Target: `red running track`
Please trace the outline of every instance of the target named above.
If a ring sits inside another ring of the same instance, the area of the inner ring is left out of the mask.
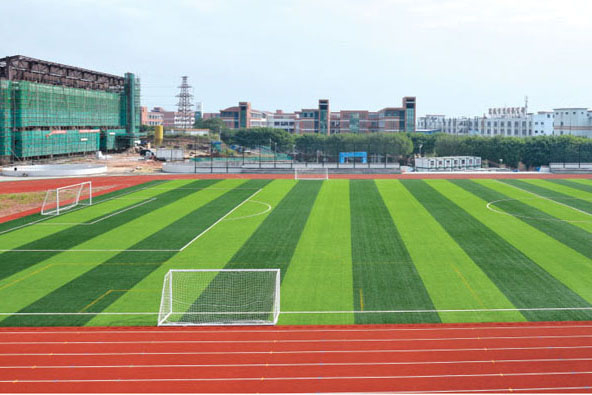
[[[559,323],[336,326],[166,328],[137,327],[117,328],[0,328],[0,392],[175,392],[240,393],[335,392],[592,392],[592,322],[563,322]]]

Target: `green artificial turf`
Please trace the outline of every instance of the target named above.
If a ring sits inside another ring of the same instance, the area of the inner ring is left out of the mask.
[[[442,322],[507,321],[521,321],[526,319],[518,311],[470,311],[474,310],[503,309],[514,309],[515,307],[456,242],[453,238],[413,195],[399,181],[381,180],[376,182],[391,215],[397,224],[404,242],[436,309],[441,310],[466,310],[464,311],[439,311]]]
[[[373,180],[351,180],[350,187],[351,230],[353,274],[353,291],[355,311],[361,311],[355,315],[355,323],[398,323],[421,322],[441,322],[436,312],[385,313],[363,313],[363,311],[400,310],[434,310],[433,304],[420,278],[403,241]]]
[[[132,288],[143,278],[153,271],[157,265],[171,257],[177,252],[154,252],[150,253],[125,251],[120,253],[39,300],[20,312],[53,312],[56,306],[60,306],[62,312],[96,312],[101,311],[128,290]],[[184,216],[132,246],[129,249],[180,248],[219,219],[233,208],[253,194],[253,190],[237,188],[226,191],[216,191],[220,196],[194,209]],[[1,323],[6,326],[29,326],[38,325],[40,321],[47,325],[82,325],[92,319],[91,315],[53,317],[21,316],[10,317]],[[241,186],[245,188],[259,188],[269,181],[261,180],[251,180]],[[113,263],[127,263],[123,271],[123,265],[113,265]],[[67,298],[71,294],[76,294],[78,298]],[[115,289],[119,292],[108,292]]]
[[[354,324],[353,311],[354,310],[352,280],[353,282],[351,250],[349,180],[335,180],[330,182],[324,182],[319,192],[295,250],[288,270],[282,284],[282,311],[318,311],[322,313],[298,314],[285,314],[280,316],[280,324],[300,324],[304,323],[325,324]],[[339,313],[325,313],[328,311],[339,311]]]
[[[73,316],[0,315],[0,325],[154,325],[160,301],[163,279],[168,269],[257,268],[279,268],[282,275],[280,324],[422,323],[592,319],[592,282],[592,221],[587,213],[592,209],[592,184],[587,180],[350,180],[311,181],[234,179],[230,180],[181,180],[152,182],[97,197],[93,205],[50,218],[34,215],[0,225],[0,249],[37,250],[28,252],[11,251],[0,253],[0,313],[84,312],[92,314]],[[212,282],[193,288],[192,303],[214,298],[220,306],[234,301],[221,285],[221,278],[213,277]],[[542,307],[567,310],[532,311],[527,309]],[[265,290],[251,287],[264,300]],[[125,312],[124,316],[97,314]],[[263,302],[257,309],[271,308]],[[42,219],[39,223],[12,229]]]
[[[513,180],[503,180],[503,182],[529,192],[575,208],[583,211],[591,215],[592,215],[592,201],[579,198],[573,194],[563,193],[557,190],[561,186],[557,186],[555,190],[548,188],[552,186],[552,184],[548,183],[544,186],[538,185],[527,181],[511,179]]]
[[[556,184],[565,186],[571,188],[577,189],[585,192],[592,193],[592,185],[588,184],[584,184],[576,180],[558,179],[550,179],[549,182]]]
[[[530,201],[513,200],[508,196],[488,187],[470,180],[453,180],[452,182],[471,193],[488,202],[502,200],[504,200],[496,204],[496,207],[515,216],[524,222],[555,239],[585,256],[592,259],[592,246],[590,233],[570,223],[553,216],[526,203]]]
[[[564,319],[592,319],[592,312],[575,310],[569,311],[545,310],[541,311],[523,310],[530,308],[556,308],[591,307],[587,302],[530,259],[523,253],[459,206],[422,180],[404,180],[403,183],[445,229],[516,307],[521,309],[522,314],[530,320],[541,321]]]

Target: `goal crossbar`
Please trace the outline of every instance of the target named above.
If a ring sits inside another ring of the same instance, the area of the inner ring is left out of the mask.
[[[294,180],[329,180],[329,173],[328,168],[294,168]]]
[[[164,277],[158,320],[158,326],[251,325],[275,325],[279,317],[280,305],[280,269],[170,269]]]
[[[41,215],[58,215],[62,212],[79,205],[92,205],[92,182],[90,181],[80,183],[51,189],[47,191],[41,209]]]

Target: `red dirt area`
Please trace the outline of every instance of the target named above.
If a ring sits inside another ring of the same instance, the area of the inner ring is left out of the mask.
[[[0,392],[20,393],[41,392],[59,393],[70,392],[224,393],[411,392],[580,392],[592,392],[592,322],[538,322],[534,323],[315,326],[239,327],[139,327],[105,328],[81,327],[59,328],[1,328],[0,334]]]

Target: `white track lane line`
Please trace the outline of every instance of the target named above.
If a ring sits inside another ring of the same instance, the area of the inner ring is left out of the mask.
[[[67,341],[68,344],[154,344],[155,342],[161,344],[260,344],[301,343],[341,343],[345,342],[366,343],[406,342],[447,341],[489,340],[515,340],[538,339],[565,339],[592,338],[592,334],[584,334],[580,335],[557,335],[523,336],[479,336],[471,337],[433,338],[399,338],[377,339],[373,338],[369,339],[351,339],[347,338],[341,339],[277,339],[251,340],[146,340],[138,340],[128,341],[124,340],[86,341]],[[64,341],[0,341],[0,344],[11,345],[21,345],[32,344],[36,345],[49,344],[64,344]]]
[[[233,382],[238,381],[306,381],[311,380],[318,381],[319,379],[326,380],[392,380],[411,379],[448,378],[501,377],[499,376],[518,377],[545,376],[551,376],[568,375],[572,376],[581,375],[592,375],[592,371],[559,371],[555,372],[529,372],[513,373],[453,374],[429,375],[400,375],[378,376],[305,376],[283,377],[239,377],[217,378],[138,378],[122,379],[118,378],[108,379],[48,379],[30,380],[26,379],[20,380],[0,380],[0,383],[13,383],[18,385],[20,383],[70,383],[125,382],[206,382],[210,381],[219,382],[229,381]]]
[[[106,327],[102,330],[96,330],[92,329],[55,330],[28,330],[16,331],[11,329],[7,330],[0,328],[0,336],[3,334],[68,334],[105,333],[110,334],[129,333],[142,334],[140,333],[153,334],[204,333],[222,333],[226,334],[233,333],[298,333],[321,332],[379,332],[420,331],[483,330],[502,330],[513,329],[522,331],[526,329],[546,329],[581,328],[592,329],[592,323],[589,325],[576,324],[572,325],[564,325],[560,323],[556,325],[521,325],[518,323],[515,325],[505,325],[485,326],[459,326],[464,324],[458,324],[449,327],[445,326],[441,327],[436,326],[424,327],[407,327],[368,328],[361,325],[359,328],[320,328],[316,327],[297,329],[298,328],[282,329],[232,329],[228,327],[221,329],[201,329],[195,330],[189,329],[185,330],[162,328],[156,328],[148,330],[139,330],[135,329],[125,330],[111,329]],[[157,313],[136,313],[139,314],[159,314]]]
[[[579,387],[547,387],[525,388],[514,388],[480,389],[452,390],[440,390],[418,391],[397,391],[393,392],[389,391],[385,392],[374,392],[356,393],[358,394],[415,394],[438,393],[476,393],[489,392],[496,393],[529,392],[551,391],[555,393],[562,393],[568,390],[592,390],[592,386],[581,386]],[[355,394],[355,393],[340,393],[340,395]]]
[[[7,356],[121,356],[136,355],[140,356],[149,355],[260,355],[283,354],[338,354],[349,353],[353,354],[360,353],[418,353],[449,352],[484,351],[488,352],[493,351],[555,350],[571,350],[592,349],[592,345],[580,345],[576,346],[550,346],[528,347],[489,347],[467,348],[446,348],[440,349],[436,348],[422,349],[355,349],[349,350],[345,349],[337,350],[305,350],[283,351],[209,351],[165,352],[80,352],[59,353],[61,352],[35,353],[4,353],[0,352],[0,357]]]
[[[134,369],[155,368],[219,368],[242,367],[300,367],[341,366],[380,366],[403,365],[444,365],[467,364],[485,364],[490,365],[494,363],[557,362],[567,362],[592,361],[592,358],[544,358],[538,359],[478,360],[440,361],[409,361],[377,362],[322,362],[300,363],[246,363],[224,364],[148,364],[144,365],[140,364],[114,365],[77,365],[73,363],[65,365],[30,365],[0,366],[0,370],[3,369],[89,369],[112,368]]]

